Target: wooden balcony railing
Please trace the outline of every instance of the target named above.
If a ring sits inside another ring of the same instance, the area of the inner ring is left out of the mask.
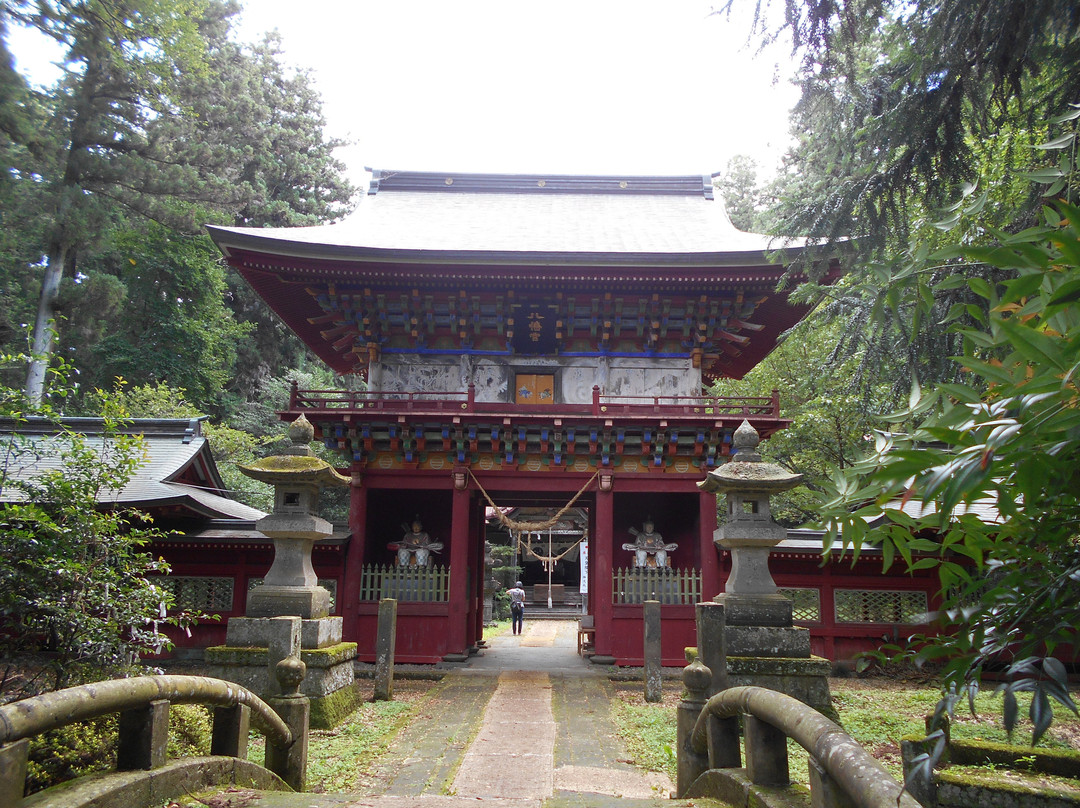
[[[601,395],[599,386],[593,386],[591,402],[573,404],[523,405],[504,402],[478,402],[475,386],[470,384],[467,391],[413,392],[327,390],[300,390],[294,381],[291,392],[289,411],[317,411],[338,410],[374,414],[496,414],[509,412],[524,413],[606,416],[638,416],[661,415],[665,417],[749,417],[780,418],[779,392],[775,389],[770,396],[725,397],[711,396],[631,396]]]

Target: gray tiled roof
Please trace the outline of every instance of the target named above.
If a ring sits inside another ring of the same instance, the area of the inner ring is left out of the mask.
[[[700,176],[696,193],[645,190],[594,190],[590,192],[542,192],[489,184],[482,190],[461,182],[443,189],[418,190],[415,184],[398,188],[385,179],[376,194],[368,196],[351,216],[334,225],[286,228],[209,228],[220,247],[240,246],[311,257],[340,257],[370,253],[462,254],[474,258],[488,254],[544,255],[556,263],[570,263],[597,255],[676,256],[683,261],[708,256],[710,263],[761,262],[766,251],[804,246],[803,240],[784,242],[772,237],[738,231],[731,223],[721,201],[703,192]]]
[[[145,457],[130,481],[120,490],[103,491],[99,499],[100,504],[136,507],[182,505],[204,516],[240,519],[260,519],[265,513],[223,496],[219,491],[220,483],[206,439],[190,428],[188,420],[171,421],[176,427],[170,430],[165,427],[170,421],[155,419],[145,423],[147,429],[142,432]],[[19,437],[13,437],[11,421],[0,422],[0,439],[3,443],[0,467],[5,480],[30,479],[44,472],[63,468],[62,454],[70,444],[47,423],[35,420],[35,424],[19,426]],[[87,446],[100,454],[106,450],[105,439],[90,432],[101,423],[96,419],[78,419],[77,428],[84,436]],[[198,459],[209,474],[203,488],[173,481]],[[19,490],[6,484],[0,492],[0,502],[22,501],[23,497]],[[137,419],[127,431],[140,435],[140,423]]]

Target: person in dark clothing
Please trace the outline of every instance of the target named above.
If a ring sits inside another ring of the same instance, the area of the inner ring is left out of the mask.
[[[514,587],[507,591],[510,601],[512,621],[512,631],[514,635],[520,635],[522,631],[523,620],[525,601],[525,592],[521,581],[517,581]]]

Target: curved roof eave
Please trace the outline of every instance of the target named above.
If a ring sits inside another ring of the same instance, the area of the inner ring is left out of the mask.
[[[816,245],[808,245],[804,239],[784,240],[776,237],[775,244],[763,249],[733,250],[718,252],[561,252],[477,250],[394,249],[337,244],[260,234],[258,228],[238,228],[206,225],[211,238],[228,259],[234,257],[234,251],[244,251],[297,259],[393,263],[492,264],[515,264],[537,266],[740,266],[770,264],[780,264],[772,255],[777,252],[793,258]],[[276,228],[267,230],[282,232]]]

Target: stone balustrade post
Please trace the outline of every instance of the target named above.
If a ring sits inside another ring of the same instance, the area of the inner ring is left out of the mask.
[[[239,704],[229,707],[214,707],[213,720],[210,755],[246,758],[250,727],[250,708],[246,705]]]
[[[710,769],[723,768],[740,768],[742,761],[740,742],[740,722],[738,717],[718,718],[714,715],[709,715],[706,726],[708,742],[708,757]]]
[[[696,604],[696,620],[698,655],[704,665],[711,670],[712,676],[707,695],[711,696],[729,687],[726,637],[727,621],[725,604],[716,602]]]
[[[146,770],[159,768],[165,765],[168,736],[168,723],[169,701],[159,699],[151,701],[148,705],[120,713],[118,727],[117,756],[117,771]]]
[[[707,692],[712,679],[712,672],[696,658],[691,665],[685,667],[682,675],[685,691],[677,710],[677,737],[676,741],[677,761],[676,796],[680,799],[686,794],[690,787],[709,767],[708,754],[696,752],[691,745],[696,724],[707,699]]]
[[[310,715],[310,700],[298,692],[306,671],[306,664],[296,656],[279,661],[275,672],[282,695],[268,699],[269,704],[287,725],[292,735],[292,742],[286,746],[280,746],[268,740],[266,747],[266,767],[280,777],[294,791],[304,791],[306,786],[306,771],[308,751],[308,734]]]
[[[817,760],[811,756],[808,761],[809,769],[809,782],[811,793],[812,808],[857,808],[855,803],[840,786],[825,770]]]
[[[787,737],[783,731],[752,715],[744,715],[744,731],[746,751],[746,771],[751,782],[757,785],[786,785],[790,784],[788,760]]]
[[[0,745],[0,805],[16,808],[22,804],[28,765],[29,739],[24,738],[11,743]]]

